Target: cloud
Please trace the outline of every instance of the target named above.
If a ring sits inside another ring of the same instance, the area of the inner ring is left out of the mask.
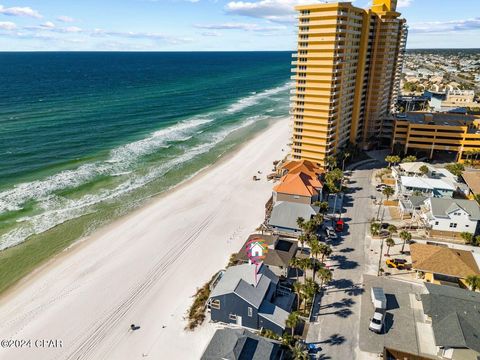
[[[480,29],[480,17],[473,18],[464,20],[457,20],[442,22],[427,22],[410,24],[409,31],[413,33],[441,33],[458,32],[472,30],[476,30]]]
[[[42,18],[42,15],[37,11],[29,7],[10,7],[8,8],[1,5],[0,6],[0,14],[11,16],[20,16],[38,18]]]
[[[0,22],[0,30],[9,30],[7,31],[15,30],[17,27],[15,23],[11,22]]]
[[[115,31],[111,31],[100,29],[96,29],[89,34],[97,37],[116,37],[121,38],[144,39],[158,41],[166,42],[170,44],[176,44],[190,42],[193,40],[189,38],[184,38],[174,37],[162,34],[157,33],[143,32],[131,32]]]
[[[235,30],[256,31],[270,31],[283,30],[286,28],[283,26],[261,26],[256,24],[250,23],[225,23],[221,24],[211,24],[203,25],[197,24],[193,26],[200,29],[215,30]]]
[[[305,0],[261,0],[256,2],[238,1],[232,1],[226,4],[225,10],[228,14],[245,16],[264,19],[277,22],[295,22],[295,13],[294,6],[309,3],[309,4],[318,2],[319,1]]]
[[[397,8],[402,8],[409,7],[413,2],[413,0],[399,0],[397,4]]]
[[[64,23],[70,23],[75,21],[76,20],[71,17],[67,16],[59,16],[58,15],[57,20]]]

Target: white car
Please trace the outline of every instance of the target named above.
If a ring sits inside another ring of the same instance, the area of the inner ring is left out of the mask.
[[[385,310],[383,309],[375,309],[375,311],[372,318],[370,322],[369,329],[370,330],[376,333],[380,334],[382,331],[383,326],[385,317]]]
[[[337,236],[337,235],[333,227],[331,226],[326,226],[325,229],[326,234],[328,238],[336,238]]]

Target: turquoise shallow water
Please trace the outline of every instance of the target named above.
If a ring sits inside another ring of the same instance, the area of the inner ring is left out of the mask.
[[[253,52],[249,53],[1,53],[0,58],[0,172],[0,250],[17,244],[30,237],[51,232],[52,236],[79,236],[134,208],[151,196],[162,192],[199,171],[273,121],[288,115],[289,71],[290,53]]]

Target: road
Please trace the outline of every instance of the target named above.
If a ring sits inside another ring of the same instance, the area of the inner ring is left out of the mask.
[[[367,164],[352,172],[348,186],[349,190],[345,197],[343,218],[346,223],[346,228],[343,234],[336,240],[330,243],[334,250],[328,264],[333,271],[333,280],[324,293],[318,306],[319,310],[316,322],[311,324],[306,339],[308,343],[317,343],[322,349],[319,359],[355,359],[358,346],[358,341],[360,314],[360,299],[363,292],[362,281],[366,259],[366,249],[365,236],[368,224],[373,215],[371,195],[377,195],[370,182],[374,165]]]

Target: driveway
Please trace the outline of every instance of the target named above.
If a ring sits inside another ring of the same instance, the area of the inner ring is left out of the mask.
[[[364,275],[365,291],[362,297],[361,307],[360,338],[359,346],[361,351],[378,354],[383,352],[383,347],[388,347],[418,355],[422,353],[421,344],[421,339],[417,331],[417,323],[423,324],[423,312],[414,304],[420,304],[418,294],[425,293],[426,290],[423,284],[417,284],[396,280],[389,279],[388,277],[380,277]],[[387,312],[385,318],[385,324],[382,334],[376,334],[368,330],[369,324],[374,310],[371,298],[370,291],[371,287],[379,287],[383,288],[387,298]]]
[[[314,311],[317,315],[315,324],[311,322],[306,342],[318,344],[322,349],[319,359],[352,359],[356,358],[360,317],[360,301],[363,291],[362,278],[365,262],[365,233],[373,214],[372,201],[370,197],[376,192],[371,185],[371,178],[375,164],[369,163],[352,172],[348,186],[349,190],[345,197],[343,219],[346,224],[344,232],[337,239],[329,242],[333,249],[333,253],[328,263],[333,271],[333,280],[322,296]]]

